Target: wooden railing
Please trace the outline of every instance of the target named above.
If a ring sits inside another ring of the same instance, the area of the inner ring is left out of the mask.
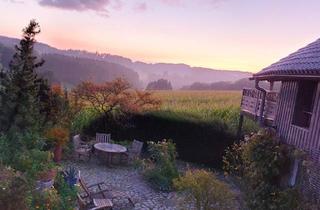
[[[243,89],[243,91],[241,103],[241,111],[246,114],[248,114],[254,118],[255,119],[259,118],[261,108],[262,98],[262,92],[255,89]],[[269,91],[271,92],[267,92],[263,114],[264,119],[267,120],[272,121],[275,119],[277,108],[278,94],[277,92]]]

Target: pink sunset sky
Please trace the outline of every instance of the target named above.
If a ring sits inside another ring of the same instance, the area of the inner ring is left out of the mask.
[[[37,41],[44,42],[52,46],[63,49],[82,49],[119,55],[146,62],[159,62],[184,63],[194,66],[199,66],[220,69],[231,69],[255,72],[313,41],[320,37],[320,28],[318,22],[320,18],[320,0],[177,0],[0,0],[0,35],[15,37],[20,37],[22,28],[33,18],[41,24],[42,32]]]

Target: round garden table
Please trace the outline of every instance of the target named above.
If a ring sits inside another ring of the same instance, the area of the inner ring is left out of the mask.
[[[106,160],[108,165],[110,166],[112,163],[112,157],[117,154],[120,155],[121,153],[125,153],[127,150],[127,148],[123,146],[118,144],[104,143],[97,143],[93,145],[95,149],[100,155],[101,156],[106,156]]]

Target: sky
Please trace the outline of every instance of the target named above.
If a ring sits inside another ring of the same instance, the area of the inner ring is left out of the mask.
[[[320,0],[314,0],[0,0],[0,35],[15,37],[20,37],[22,28],[26,26],[31,19],[35,19],[40,23],[42,31],[37,40],[61,49],[80,49],[94,52],[107,53],[124,56],[132,59],[152,63],[158,62],[175,63],[184,63],[193,66],[256,72],[313,41],[320,38],[320,28],[318,23],[320,19]]]

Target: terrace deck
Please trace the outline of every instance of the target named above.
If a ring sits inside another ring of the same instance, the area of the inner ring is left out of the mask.
[[[246,115],[255,120],[257,120],[260,116],[261,105],[262,99],[262,92],[255,89],[243,89],[243,91],[241,103],[241,112]],[[263,113],[263,117],[265,121],[272,124],[275,119],[277,108],[278,97],[278,93],[273,91],[269,91],[271,92],[267,92],[266,97],[265,105]]]

